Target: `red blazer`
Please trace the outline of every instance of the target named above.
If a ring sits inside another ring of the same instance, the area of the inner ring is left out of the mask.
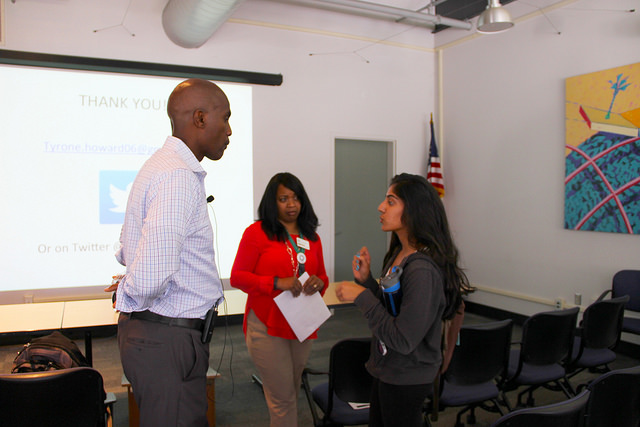
[[[248,293],[243,328],[246,335],[246,325],[248,311],[252,309],[260,321],[266,325],[269,335],[289,339],[297,339],[291,328],[274,301],[275,297],[283,291],[273,289],[273,283],[274,277],[293,277],[293,268],[290,255],[287,250],[287,245],[291,249],[294,261],[297,266],[296,253],[288,241],[284,242],[275,240],[270,240],[262,228],[260,220],[246,228],[240,243],[232,269],[230,280],[231,286]],[[321,241],[318,235],[316,242],[309,240],[310,248],[305,251],[306,258],[305,271],[320,278],[324,283],[321,293],[323,296],[328,286],[328,277],[325,269]],[[314,339],[318,337],[315,331],[309,338]],[[293,235],[294,242],[298,235]]]

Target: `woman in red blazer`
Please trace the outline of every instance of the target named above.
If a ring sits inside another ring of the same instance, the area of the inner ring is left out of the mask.
[[[317,292],[324,293],[329,283],[324,264],[321,240],[316,232],[318,220],[303,185],[297,177],[287,172],[276,174],[267,185],[258,209],[259,219],[245,230],[232,268],[230,281],[233,287],[240,289],[248,294],[243,325],[248,350],[263,382],[263,388],[270,415],[271,427],[289,426],[297,427],[297,399],[302,373],[310,353],[312,340],[317,337],[316,332],[300,343],[273,299],[284,291],[291,291],[296,297],[303,293],[310,295]],[[298,279],[305,271],[310,277],[302,284]]]

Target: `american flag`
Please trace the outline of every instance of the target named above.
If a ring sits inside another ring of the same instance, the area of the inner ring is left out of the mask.
[[[427,169],[427,180],[438,192],[441,198],[443,197],[445,193],[443,176],[440,159],[436,143],[435,136],[433,118],[431,117],[430,123],[431,137],[429,159]]]

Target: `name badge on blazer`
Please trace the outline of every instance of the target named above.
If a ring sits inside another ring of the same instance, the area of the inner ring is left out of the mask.
[[[302,239],[299,236],[297,239],[296,237],[296,242],[297,246],[306,249],[304,250],[308,250],[310,249],[310,245],[308,240]]]

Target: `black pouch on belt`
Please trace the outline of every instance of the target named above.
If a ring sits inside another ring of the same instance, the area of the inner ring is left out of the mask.
[[[205,344],[209,343],[211,340],[214,327],[215,320],[218,314],[217,310],[217,306],[213,306],[207,313],[204,322],[204,326],[202,332],[201,338],[201,342]]]

